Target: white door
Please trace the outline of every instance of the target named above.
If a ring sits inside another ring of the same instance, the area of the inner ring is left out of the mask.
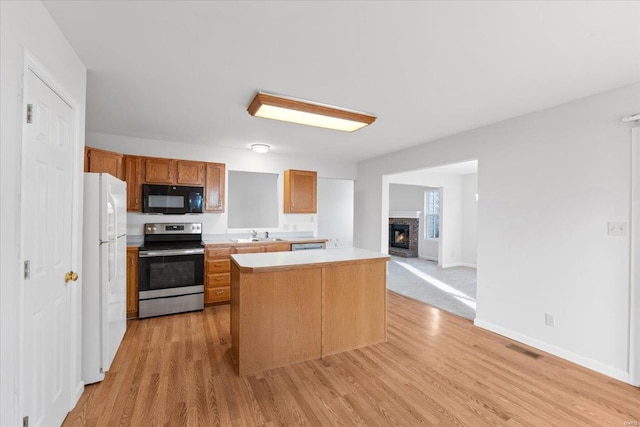
[[[69,362],[72,356],[69,349],[71,341],[70,308],[70,285],[65,282],[65,273],[70,270],[72,258],[71,228],[72,214],[72,171],[74,155],[73,150],[73,110],[29,69],[25,76],[25,102],[32,105],[32,124],[26,124],[23,200],[23,237],[24,259],[30,261],[30,277],[24,279],[23,322],[23,389],[24,415],[29,416],[29,426],[53,426],[61,424],[69,409],[71,392],[70,369]]]

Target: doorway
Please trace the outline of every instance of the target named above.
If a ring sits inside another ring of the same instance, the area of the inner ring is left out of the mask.
[[[383,176],[383,209],[388,211],[389,240],[386,244],[391,258],[388,271],[388,289],[469,319],[474,319],[476,311],[477,232],[478,192],[478,160],[458,163]],[[408,236],[400,235],[403,239],[409,239],[406,250],[395,243],[398,224],[411,224]],[[415,250],[409,247],[413,242]]]

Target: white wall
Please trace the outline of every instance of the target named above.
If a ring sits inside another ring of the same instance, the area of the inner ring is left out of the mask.
[[[0,61],[2,68],[0,75],[1,102],[0,107],[1,136],[0,153],[1,164],[0,173],[0,185],[2,189],[0,207],[0,243],[0,328],[1,332],[0,343],[0,425],[7,426],[21,425],[22,415],[19,378],[16,370],[19,344],[19,332],[17,326],[21,324],[19,317],[21,275],[20,238],[21,221],[20,214],[21,197],[22,109],[23,48],[28,49],[74,100],[79,105],[81,134],[79,144],[83,146],[86,93],[86,69],[41,2],[30,1],[24,2],[2,1],[0,5]],[[81,257],[75,252],[72,269],[81,272]],[[78,363],[73,375],[74,386],[81,386]],[[77,179],[81,177],[82,150],[77,153],[78,174]],[[76,304],[73,308],[79,314],[79,291],[71,297]],[[81,241],[77,235],[76,250],[80,250]],[[77,196],[74,209],[80,208]],[[79,318],[74,323],[79,332]],[[78,218],[82,217],[81,212],[76,212]]]
[[[442,139],[359,163],[356,187],[354,245],[366,249],[382,250],[386,239],[386,205],[389,196],[384,194],[384,175],[473,159],[479,162],[477,315],[476,324],[620,379],[628,381],[629,285],[629,236],[607,236],[607,221],[630,221],[630,125],[621,123],[619,118],[640,111],[640,83]],[[554,314],[556,321],[555,328],[544,326],[544,313]]]
[[[477,263],[477,209],[478,201],[476,200],[477,188],[477,174],[467,174],[461,176],[462,202],[462,264],[471,267],[476,267]]]
[[[283,214],[283,188],[284,170],[289,169],[316,170],[319,178],[335,178],[353,180],[357,177],[357,165],[352,162],[342,162],[313,156],[294,156],[274,153],[260,154],[248,150],[240,150],[186,143],[180,143],[88,132],[86,136],[86,145],[127,154],[225,163],[227,171],[232,170],[272,173],[279,174],[278,185],[279,227],[268,229],[268,231],[297,232],[305,232],[314,236],[318,236],[318,219],[316,214]],[[128,234],[133,235],[143,235],[143,224],[147,222],[156,222],[185,221],[185,216],[149,215],[138,213],[128,213]],[[227,212],[197,215],[197,221],[203,223],[203,234],[220,234],[247,231],[228,229]]]
[[[353,219],[354,197],[354,181],[339,179],[320,178],[318,181],[318,188],[317,192],[318,202],[318,236],[329,240],[327,243],[327,248],[345,247],[353,247]]]

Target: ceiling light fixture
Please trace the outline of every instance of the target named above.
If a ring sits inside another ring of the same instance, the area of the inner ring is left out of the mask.
[[[252,116],[266,118],[325,128],[349,132],[355,131],[373,123],[377,119],[373,115],[315,102],[258,92],[247,109]]]
[[[257,153],[265,153],[269,152],[271,147],[269,145],[265,144],[252,144],[251,147],[252,150]]]

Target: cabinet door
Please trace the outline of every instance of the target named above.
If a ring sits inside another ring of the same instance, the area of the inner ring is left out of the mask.
[[[126,303],[127,317],[133,317],[137,316],[138,308],[138,248],[127,248],[127,288]]]
[[[171,159],[153,158],[145,158],[145,183],[158,184],[171,184],[175,183],[175,160]]]
[[[266,246],[266,251],[269,252],[273,252],[290,251],[290,243],[274,243]]]
[[[143,158],[136,156],[124,156],[125,181],[127,182],[127,211],[141,211],[142,207],[142,178]]]
[[[267,252],[267,250],[266,246],[262,245],[258,246],[237,246],[233,248],[234,253],[237,254],[256,253]]]
[[[206,166],[205,199],[205,211],[212,212],[224,212],[225,180],[225,165],[216,163],[207,163]]]
[[[284,189],[284,213],[317,213],[317,172],[313,171],[285,170]]]
[[[187,185],[196,185],[200,186],[204,185],[205,177],[205,163],[201,162],[178,160],[176,164],[177,166],[177,183]]]
[[[88,148],[87,153],[88,164],[88,172],[103,173],[108,173],[117,178],[122,179],[123,177],[123,155],[118,153],[92,148]]]
[[[230,299],[230,286],[226,286],[216,287],[207,287],[205,294],[205,303],[211,303],[228,302]]]
[[[230,270],[230,260],[227,256],[226,260],[225,258],[206,259],[206,271],[209,275],[209,273],[228,273]]]

